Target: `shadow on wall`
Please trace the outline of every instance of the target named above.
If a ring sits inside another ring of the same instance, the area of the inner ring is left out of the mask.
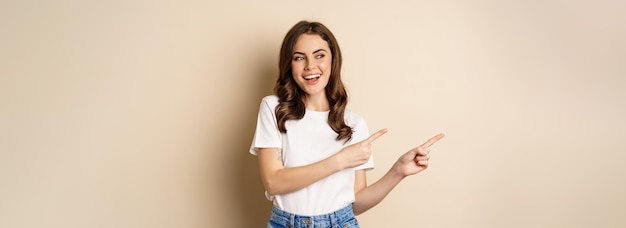
[[[260,177],[257,158],[248,152],[251,144],[256,125],[257,116],[261,99],[265,96],[272,94],[274,82],[278,73],[276,63],[272,61],[261,61],[256,63],[256,67],[252,67],[254,74],[250,76],[249,85],[242,89],[249,89],[247,94],[252,96],[239,97],[237,111],[241,113],[241,121],[235,122],[234,130],[235,134],[231,135],[231,141],[240,142],[232,147],[233,156],[229,166],[233,169],[228,170],[224,170],[225,174],[232,174],[236,181],[232,182],[234,186],[228,186],[233,190],[232,194],[235,201],[234,205],[238,210],[241,220],[235,222],[240,224],[235,227],[265,227],[270,215],[272,203],[265,198],[264,193],[264,188]],[[264,56],[256,59],[276,59],[275,56],[268,57]],[[272,52],[259,52],[262,53],[274,53]]]

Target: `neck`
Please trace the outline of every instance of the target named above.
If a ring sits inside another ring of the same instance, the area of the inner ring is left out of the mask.
[[[306,109],[314,111],[326,111],[330,110],[330,105],[325,95],[326,94],[318,94],[320,95],[311,96],[307,96],[305,99],[305,103]]]

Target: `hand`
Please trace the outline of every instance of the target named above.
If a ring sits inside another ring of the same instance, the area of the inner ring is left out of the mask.
[[[339,157],[339,161],[342,162],[342,168],[351,168],[356,167],[365,163],[369,160],[371,153],[371,145],[373,141],[374,141],[387,132],[387,129],[381,129],[370,136],[366,139],[362,141],[343,148],[343,149],[335,155]]]
[[[415,148],[410,150],[401,156],[398,160],[395,165],[396,169],[403,177],[416,174],[424,170],[428,167],[429,155],[429,147],[439,140],[445,136],[445,135],[441,133],[436,135],[427,141],[423,144]]]

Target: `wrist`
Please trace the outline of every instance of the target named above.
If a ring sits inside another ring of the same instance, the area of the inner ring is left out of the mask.
[[[341,158],[340,153],[338,153],[330,157],[329,161],[330,163],[330,167],[335,171],[339,171],[345,169],[344,159]]]
[[[407,175],[403,172],[401,165],[397,162],[395,162],[390,171],[390,175],[394,176],[395,177],[400,179],[404,179]]]

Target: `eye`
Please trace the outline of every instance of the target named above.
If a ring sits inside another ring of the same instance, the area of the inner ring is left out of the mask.
[[[318,59],[322,59],[321,58],[325,57],[325,54],[320,54],[316,55],[317,60]]]
[[[295,61],[299,61],[304,60],[304,57],[300,56],[296,56],[292,59]]]

